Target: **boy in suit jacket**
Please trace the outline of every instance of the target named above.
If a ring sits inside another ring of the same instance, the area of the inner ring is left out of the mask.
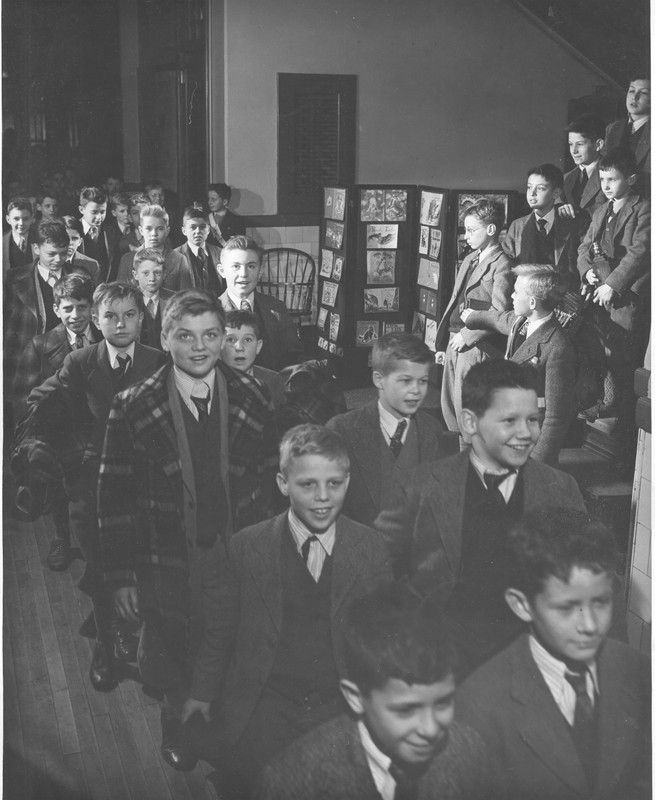
[[[139,248],[143,243],[143,237],[140,231],[140,213],[142,208],[150,204],[148,198],[142,193],[135,193],[129,196],[128,210],[128,214],[131,221],[130,226],[130,231],[124,234],[119,241],[119,253],[121,258],[126,252],[133,252]]]
[[[338,432],[347,444],[350,457],[350,480],[344,508],[346,514],[360,523],[372,526],[393,486],[399,478],[420,464],[459,451],[458,437],[442,438],[443,428],[435,418],[419,409],[427,395],[429,368],[435,357],[426,345],[410,333],[389,333],[375,341],[372,352],[373,381],[378,391],[378,398],[360,408],[336,416],[328,421],[327,427]]]
[[[465,327],[461,318],[462,309],[469,307],[502,311],[509,309],[512,285],[511,262],[500,246],[498,240],[504,217],[502,204],[482,199],[469,209],[464,220],[466,241],[472,252],[464,260],[457,274],[452,294],[438,327],[435,346],[437,351],[436,362],[444,366],[441,391],[441,410],[449,431],[460,431],[459,418],[461,410],[461,387],[463,379],[472,365],[485,359],[502,356],[505,342],[503,337],[488,330],[470,330]]]
[[[557,467],[559,451],[576,411],[575,399],[576,361],[575,352],[566,332],[562,329],[554,314],[554,310],[564,294],[560,278],[552,265],[528,265],[516,266],[513,271],[516,276],[513,297],[514,311],[501,313],[466,309],[462,316],[467,327],[492,329],[509,336],[505,357],[517,363],[531,363],[538,371],[538,402],[540,413],[541,431],[531,457]]]
[[[112,275],[117,275],[121,257],[120,244],[123,237],[129,235],[132,229],[132,225],[129,210],[129,198],[127,194],[118,192],[109,194],[108,201],[108,207],[109,213],[105,220],[104,226],[109,254]]]
[[[94,187],[85,187],[80,192],[80,204],[79,208],[83,229],[83,238],[80,250],[83,254],[95,260],[99,264],[102,282],[116,280],[117,276],[113,274],[111,259],[111,251],[105,228],[103,224],[106,216],[108,199],[104,190]]]
[[[139,336],[139,341],[146,346],[162,350],[161,333],[161,323],[166,303],[173,297],[174,292],[163,288],[164,258],[160,251],[150,248],[146,248],[137,251],[134,255],[134,261],[133,278],[141,293],[144,306],[144,316]]]
[[[607,638],[612,618],[614,591],[620,559],[612,533],[601,523],[591,521],[586,514],[557,509],[524,518],[512,533],[511,542],[515,566],[504,596],[513,613],[530,630],[468,678],[457,695],[457,715],[481,734],[487,746],[491,765],[490,800],[628,800],[651,798],[650,698],[650,670],[646,657],[622,643]]]
[[[69,237],[69,247],[67,257],[65,264],[71,267],[83,267],[90,275],[93,281],[95,288],[101,281],[101,277],[100,268],[98,262],[80,252],[79,249],[82,245],[84,232],[83,228],[82,221],[70,215],[65,215],[62,219],[66,227],[66,230]]]
[[[463,676],[514,638],[520,627],[502,599],[509,569],[508,530],[525,509],[558,505],[584,509],[583,500],[574,478],[529,457],[539,437],[538,380],[533,365],[493,359],[471,367],[462,386],[462,431],[472,444],[469,450],[419,467],[401,480],[375,523],[387,540],[397,576],[407,575],[419,593],[443,603],[458,651]]]
[[[284,304],[276,298],[256,291],[262,268],[262,250],[254,240],[246,236],[235,236],[228,241],[221,252],[221,264],[219,271],[226,281],[227,289],[219,298],[226,312],[233,310],[242,310],[253,311],[260,319],[262,336],[264,344],[256,359],[256,364],[278,372],[285,367],[302,361],[303,355],[302,347],[297,330]]]
[[[8,204],[7,208],[6,221],[11,230],[3,235],[3,275],[10,269],[27,266],[31,263],[33,257],[29,232],[33,222],[33,212],[31,203],[28,198],[18,197],[13,197]]]
[[[391,577],[386,551],[379,534],[339,514],[347,492],[349,460],[343,441],[335,432],[308,423],[291,429],[284,435],[280,448],[280,471],[276,479],[281,492],[290,499],[291,510],[240,532],[228,543],[229,569],[222,583],[216,611],[216,654],[213,677],[220,694],[215,723],[219,735],[207,738],[215,750],[202,756],[218,767],[222,790],[230,797],[247,796],[258,773],[272,755],[313,727],[336,716],[341,709],[338,680],[344,673],[343,634],[346,610],[351,601],[365,592],[368,583]]]
[[[472,730],[454,720],[455,668],[454,652],[443,623],[403,584],[387,584],[352,602],[345,633],[346,677],[339,683],[350,712],[314,730],[290,746],[266,767],[256,798],[267,800],[368,800],[403,797],[477,800],[486,796],[487,778],[484,744]]]
[[[593,213],[605,200],[601,189],[598,165],[604,142],[604,130],[602,120],[595,114],[584,114],[567,125],[569,151],[576,167],[564,175],[563,201],[567,204],[558,208],[560,214],[565,210],[574,217],[581,210],[585,211],[589,222]]]
[[[144,680],[164,690],[167,701],[162,713],[162,756],[176,770],[193,769],[195,760],[184,743],[182,724],[198,713],[208,719],[210,703],[218,694],[220,589],[227,580],[226,548],[234,530],[268,516],[276,457],[276,431],[271,404],[251,377],[227,369],[219,360],[225,319],[218,299],[199,289],[177,293],[167,304],[162,324],[162,345],[173,361],[138,385],[118,395],[113,403],[103,450],[98,488],[98,512],[105,584],[112,590],[117,613],[136,624],[145,620],[139,663]],[[143,638],[150,623],[158,628],[175,667],[174,674],[154,674]]]
[[[177,252],[184,256],[190,265],[196,287],[208,290],[218,298],[226,288],[225,281],[218,271],[220,263],[220,248],[207,242],[210,229],[206,214],[200,209],[190,205],[184,211],[182,232],[186,238],[186,243],[175,249]]]
[[[640,191],[647,197],[650,189],[650,142],[651,138],[650,109],[650,75],[641,73],[634,76],[630,81],[626,96],[627,117],[613,121],[606,128],[603,155],[607,154],[617,147],[627,147],[634,153],[637,169],[641,174],[641,182]]]
[[[599,335],[608,359],[608,369],[614,392],[612,406],[606,401],[604,406],[586,413],[587,418],[617,414],[615,433],[620,439],[624,459],[629,463],[634,454],[636,435],[634,424],[634,410],[636,399],[632,383],[635,369],[642,363],[650,328],[650,202],[633,192],[637,177],[634,155],[629,149],[619,148],[602,157],[599,167],[603,191],[608,201],[596,211],[578,253],[578,269],[590,303],[587,312]]]
[[[209,220],[211,241],[220,248],[224,247],[227,241],[234,236],[246,236],[245,224],[241,218],[227,209],[232,196],[232,189],[224,183],[209,184],[207,196],[209,211]]]

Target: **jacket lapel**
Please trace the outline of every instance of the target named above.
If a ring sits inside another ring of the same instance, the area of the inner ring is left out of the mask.
[[[521,344],[512,356],[512,360],[520,363],[524,363],[531,360],[532,358],[539,357],[541,345],[549,341],[555,328],[554,318],[542,325]]]
[[[614,230],[614,242],[621,237],[623,230],[629,218],[632,214],[633,210],[639,199],[637,195],[631,195],[625,201],[619,211],[617,217]]]
[[[332,585],[331,596],[331,617],[335,617],[350,594],[352,587],[360,573],[361,569],[366,563],[366,553],[362,551],[360,540],[352,536],[346,528],[349,527],[349,522],[342,517],[338,517],[336,525],[336,535],[333,553]]]
[[[469,462],[468,452],[464,452],[452,458],[452,467],[442,492],[430,493],[428,501],[432,507],[434,519],[438,521],[439,531],[449,564],[452,576],[458,575],[461,556],[461,531],[463,519],[463,511]],[[452,498],[451,502],[442,502],[444,497]],[[438,467],[446,462],[442,460],[436,463]]]
[[[187,438],[180,397],[175,382],[174,371],[171,367],[166,380],[167,403],[162,409],[162,413],[170,409],[170,414],[163,413],[159,429],[169,448],[161,447],[162,456],[160,460],[165,472],[169,476],[180,469],[184,491],[188,493],[193,509],[196,504],[195,484],[193,470],[193,464]],[[192,528],[195,532],[195,523],[190,523],[187,519],[187,528]]]
[[[570,224],[556,215],[554,226],[554,259],[556,264],[559,262],[565,247],[571,235],[572,228]]]
[[[254,581],[261,596],[262,604],[268,612],[277,630],[281,632],[282,620],[282,598],[281,557],[282,537],[289,535],[287,511],[274,518],[272,528],[265,526],[252,541],[252,556],[249,560],[249,566]]]
[[[96,385],[98,396],[103,397],[113,397],[114,387],[106,342],[103,339],[98,345],[96,352],[90,358],[89,362],[90,370],[87,376],[87,379],[91,385]]]
[[[586,204],[592,200],[601,189],[598,166],[596,166],[583,191],[580,204],[584,208]]]
[[[501,251],[500,245],[495,245],[491,250],[486,253],[483,258],[479,260],[478,264],[471,274],[467,282],[469,288],[478,284],[486,273]]]
[[[522,316],[518,316],[513,323],[508,338],[505,355],[505,359],[508,360],[511,358],[515,340],[518,330],[526,322],[526,318]]]
[[[381,480],[381,468],[379,450],[381,433],[376,399],[363,408],[360,419],[363,424],[352,431],[352,446],[354,450],[361,454],[361,461],[366,462],[366,469],[361,471],[364,482],[375,506],[380,506]]]
[[[646,157],[650,149],[650,130],[651,126],[649,120],[645,125],[638,143],[635,154],[636,159],[638,166],[642,160]]]

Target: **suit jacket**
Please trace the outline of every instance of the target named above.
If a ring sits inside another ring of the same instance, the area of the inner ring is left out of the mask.
[[[459,690],[456,704],[458,720],[471,726],[482,735],[488,750],[492,776],[490,800],[612,800],[633,800],[650,798],[650,680],[648,663],[640,653],[617,641],[606,639],[597,659],[599,688],[598,707],[600,750],[597,778],[594,789],[590,787],[576,752],[569,726],[559,709],[530,652],[528,635],[524,634],[506,649],[482,666],[466,680]]]
[[[651,123],[649,119],[643,127],[641,136],[635,151],[635,155],[638,170],[650,176],[650,157]],[[628,118],[624,117],[608,124],[605,134],[605,140],[603,150],[603,154],[609,153],[613,149],[620,146],[627,131],[628,127]]]
[[[229,210],[227,210],[222,222],[220,225],[221,236],[225,242],[230,238],[237,235],[245,235],[246,231],[246,227],[243,219]],[[217,247],[223,248],[213,228],[210,227],[210,241],[214,243]],[[209,219],[213,221],[212,217]]]
[[[253,369],[253,375],[260,383],[264,385],[270,396],[276,411],[286,403],[285,385],[283,377],[277,372],[254,364]]]
[[[163,287],[173,292],[194,287],[194,278],[192,269],[186,259],[178,252],[164,247],[164,270]],[[117,280],[124,283],[133,283],[133,277],[132,273],[135,253],[137,251],[128,251],[121,257],[118,270]],[[143,249],[142,245],[139,250]]]
[[[595,167],[583,191],[580,201],[579,208],[585,211],[589,216],[589,221],[591,216],[598,207],[607,201],[601,189],[600,178],[598,166]],[[564,190],[566,202],[573,202],[572,198],[573,192],[578,176],[580,169],[577,165],[574,169],[566,173],[564,177]]]
[[[236,741],[244,730],[257,704],[274,663],[282,626],[282,592],[281,559],[282,537],[288,535],[288,516],[286,512],[240,532],[230,540],[228,549],[229,567],[222,589],[217,615],[217,654],[215,669],[217,684],[221,689],[223,715],[229,740]],[[370,584],[392,577],[385,544],[376,532],[340,515],[337,521],[336,538],[332,556],[331,619],[335,660],[340,674],[345,674],[342,637],[348,604],[355,598],[366,592]]]
[[[476,308],[494,308],[502,312],[511,307],[511,297],[514,280],[511,270],[512,262],[503,251],[500,245],[495,245],[479,262],[467,281],[464,293],[464,306],[471,305]],[[464,260],[457,274],[452,294],[438,327],[436,339],[436,351],[444,351],[448,344],[450,318],[462,289],[472,259],[476,253],[470,253]],[[461,332],[468,349],[476,346],[483,350],[487,347],[491,347],[493,356],[501,343],[488,331],[463,328]]]
[[[107,280],[116,280],[117,278],[119,265],[122,254],[120,250],[120,242],[124,235],[118,225],[116,218],[113,215],[106,218],[103,227],[105,232],[109,258],[110,262],[110,276]]]
[[[554,316],[536,330],[511,355],[518,330],[527,319],[518,317],[511,311],[498,315],[487,312],[472,311],[465,323],[476,328],[490,326],[509,336],[505,358],[521,364],[530,363],[537,369],[539,380],[539,404],[542,421],[541,433],[532,455],[535,459],[557,466],[558,455],[569,427],[576,413],[575,395],[576,371],[576,358],[574,349],[567,334],[561,327]]]
[[[262,348],[256,359],[256,364],[278,372],[284,367],[301,362],[303,355],[302,345],[298,336],[297,329],[289,314],[285,305],[278,299],[260,292],[255,292],[253,310],[259,317],[262,323],[262,336],[264,343]],[[226,290],[219,298],[226,313],[232,310],[237,310]]]
[[[469,452],[461,453],[421,466],[401,479],[375,523],[375,527],[382,533],[388,545],[396,575],[409,574],[421,594],[434,595],[444,600],[448,597],[460,570],[465,491],[469,466]],[[522,469],[524,498],[524,508],[532,510],[553,505],[585,510],[584,502],[576,481],[570,475],[530,458]]]
[[[221,248],[211,243],[206,243],[206,248],[216,275],[217,276],[221,294],[225,291],[226,287],[225,278],[217,271],[220,264],[220,258]],[[197,282],[195,270],[193,268],[193,255],[188,244],[187,242],[174,250],[184,256],[192,272],[194,282],[194,286],[199,286],[199,288],[204,288]]]
[[[164,614],[174,612],[183,619],[192,608],[203,607],[203,635],[193,674],[191,697],[211,701],[217,695],[217,656],[219,600],[213,595],[202,597],[203,587],[190,580],[188,548],[194,545],[196,496],[192,462],[172,366],[168,364],[141,383],[114,397],[102,454],[98,493],[98,512],[105,581],[110,588],[139,585],[141,579],[148,582],[151,603]],[[217,454],[230,506],[226,522],[227,536],[240,525],[259,520],[268,513],[269,491],[277,466],[277,439],[272,406],[252,377],[233,371],[219,361],[215,371],[222,437],[228,444]],[[220,562],[225,543],[221,539],[201,556]]]
[[[121,257],[126,253],[131,252],[142,246],[142,241],[137,238],[136,232],[132,229],[129,233],[125,234],[119,239],[118,246],[119,256]],[[119,259],[119,265],[120,263],[120,257]]]
[[[99,234],[103,238],[108,259],[107,272],[106,276],[102,275],[103,270],[98,261],[86,255],[85,248],[85,241],[83,236],[79,247],[77,253],[93,261],[99,265],[100,273],[102,277],[102,281],[107,282],[117,280],[115,271],[112,267],[112,261],[111,256],[110,243],[104,223]]]
[[[101,273],[99,264],[96,260],[85,255],[83,253],[75,252],[71,263],[73,268],[78,269],[83,269],[88,273],[96,287],[101,281]]]
[[[11,254],[10,243],[12,235],[11,231],[4,234],[2,243],[3,247],[3,274],[12,269],[14,269],[29,265],[33,259],[32,250],[32,244],[31,227],[27,236],[27,250],[24,256],[24,262],[21,264],[11,264]]]
[[[325,425],[340,434],[347,445],[350,457],[350,481],[343,511],[346,515],[364,524],[372,526],[382,507],[386,498],[382,496],[382,482],[380,452],[380,422],[377,399],[361,407],[331,418]],[[417,428],[419,451],[419,463],[428,462],[459,451],[458,436],[453,440],[443,436],[443,427],[435,418],[419,410],[411,421]]]
[[[159,301],[157,313],[154,319],[150,316],[146,308],[144,312],[144,316],[139,337],[139,341],[146,346],[162,351],[161,338],[161,326],[163,314],[167,303],[174,294],[174,292],[163,288],[159,292]],[[145,305],[145,296],[143,299]]]
[[[258,791],[254,795],[260,800],[379,800],[380,796],[375,785],[361,740],[356,722],[346,714],[324,724],[293,743],[265,767]],[[419,783],[418,800],[464,800],[480,800],[486,797],[487,773],[484,745],[478,735],[469,728],[456,722],[449,728],[447,745],[434,757]]]

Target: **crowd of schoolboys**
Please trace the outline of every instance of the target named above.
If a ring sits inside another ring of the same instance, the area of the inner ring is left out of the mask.
[[[278,426],[286,396],[279,369],[302,359],[302,348],[284,306],[257,290],[263,253],[228,208],[229,187],[210,185],[206,212],[199,201],[185,208],[180,227],[187,242],[176,248],[165,192],[157,182],[128,197],[114,181],[79,191],[79,213],[58,218],[57,201],[67,212],[65,193],[10,200],[3,246],[5,297],[5,428],[16,427],[11,461],[17,483],[16,510],[28,520],[50,511],[55,531],[47,566],[64,571],[73,556],[72,533],[87,563],[80,588],[92,598],[90,681],[98,691],[111,691],[122,677],[121,663],[136,663],[142,683],[162,698],[162,757],[174,770],[193,770],[199,758],[211,763],[220,797],[312,800],[442,798],[509,800],[627,799],[650,798],[649,666],[641,655],[620,641],[621,562],[612,532],[589,517],[575,479],[557,469],[557,456],[581,402],[580,375],[596,344],[606,381],[587,419],[616,412],[627,456],[633,441],[631,372],[643,356],[649,328],[649,202],[644,195],[649,175],[649,81],[632,80],[626,102],[632,125],[613,123],[606,131],[588,114],[567,126],[574,169],[566,175],[549,163],[528,170],[528,215],[514,221],[501,242],[502,211],[495,202],[480,201],[468,209],[463,225],[470,254],[463,260],[437,334],[437,362],[444,364],[441,405],[446,427],[423,409],[434,353],[410,333],[388,333],[372,345],[372,377],[378,398],[321,425]]]

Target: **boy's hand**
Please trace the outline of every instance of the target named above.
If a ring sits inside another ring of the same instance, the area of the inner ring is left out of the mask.
[[[594,285],[598,283],[599,279],[594,269],[590,268],[585,275],[585,279],[588,284]]]
[[[466,344],[462,335],[461,331],[453,336],[449,344],[449,347],[457,352],[459,352],[465,348]]]
[[[444,366],[445,362],[445,355],[446,355],[444,351],[440,351],[435,353],[435,364]]]
[[[603,284],[594,291],[593,302],[598,305],[602,305],[606,310],[610,310],[613,301],[617,294],[611,287],[605,284]]]
[[[576,214],[576,209],[572,204],[568,203],[567,204],[563,204],[557,207],[557,211],[559,216],[563,218],[567,218],[571,219],[575,218]]]
[[[468,318],[473,311],[474,309],[470,308],[466,308],[461,312],[460,316],[465,325]]]
[[[190,697],[185,702],[182,709],[180,718],[182,724],[186,723],[191,716],[198,711],[202,715],[206,722],[210,722],[210,703],[208,702],[200,701]]]
[[[123,587],[114,591],[113,597],[115,610],[121,617],[134,622],[140,622],[138,607],[138,596],[136,587],[131,586],[129,587]]]

